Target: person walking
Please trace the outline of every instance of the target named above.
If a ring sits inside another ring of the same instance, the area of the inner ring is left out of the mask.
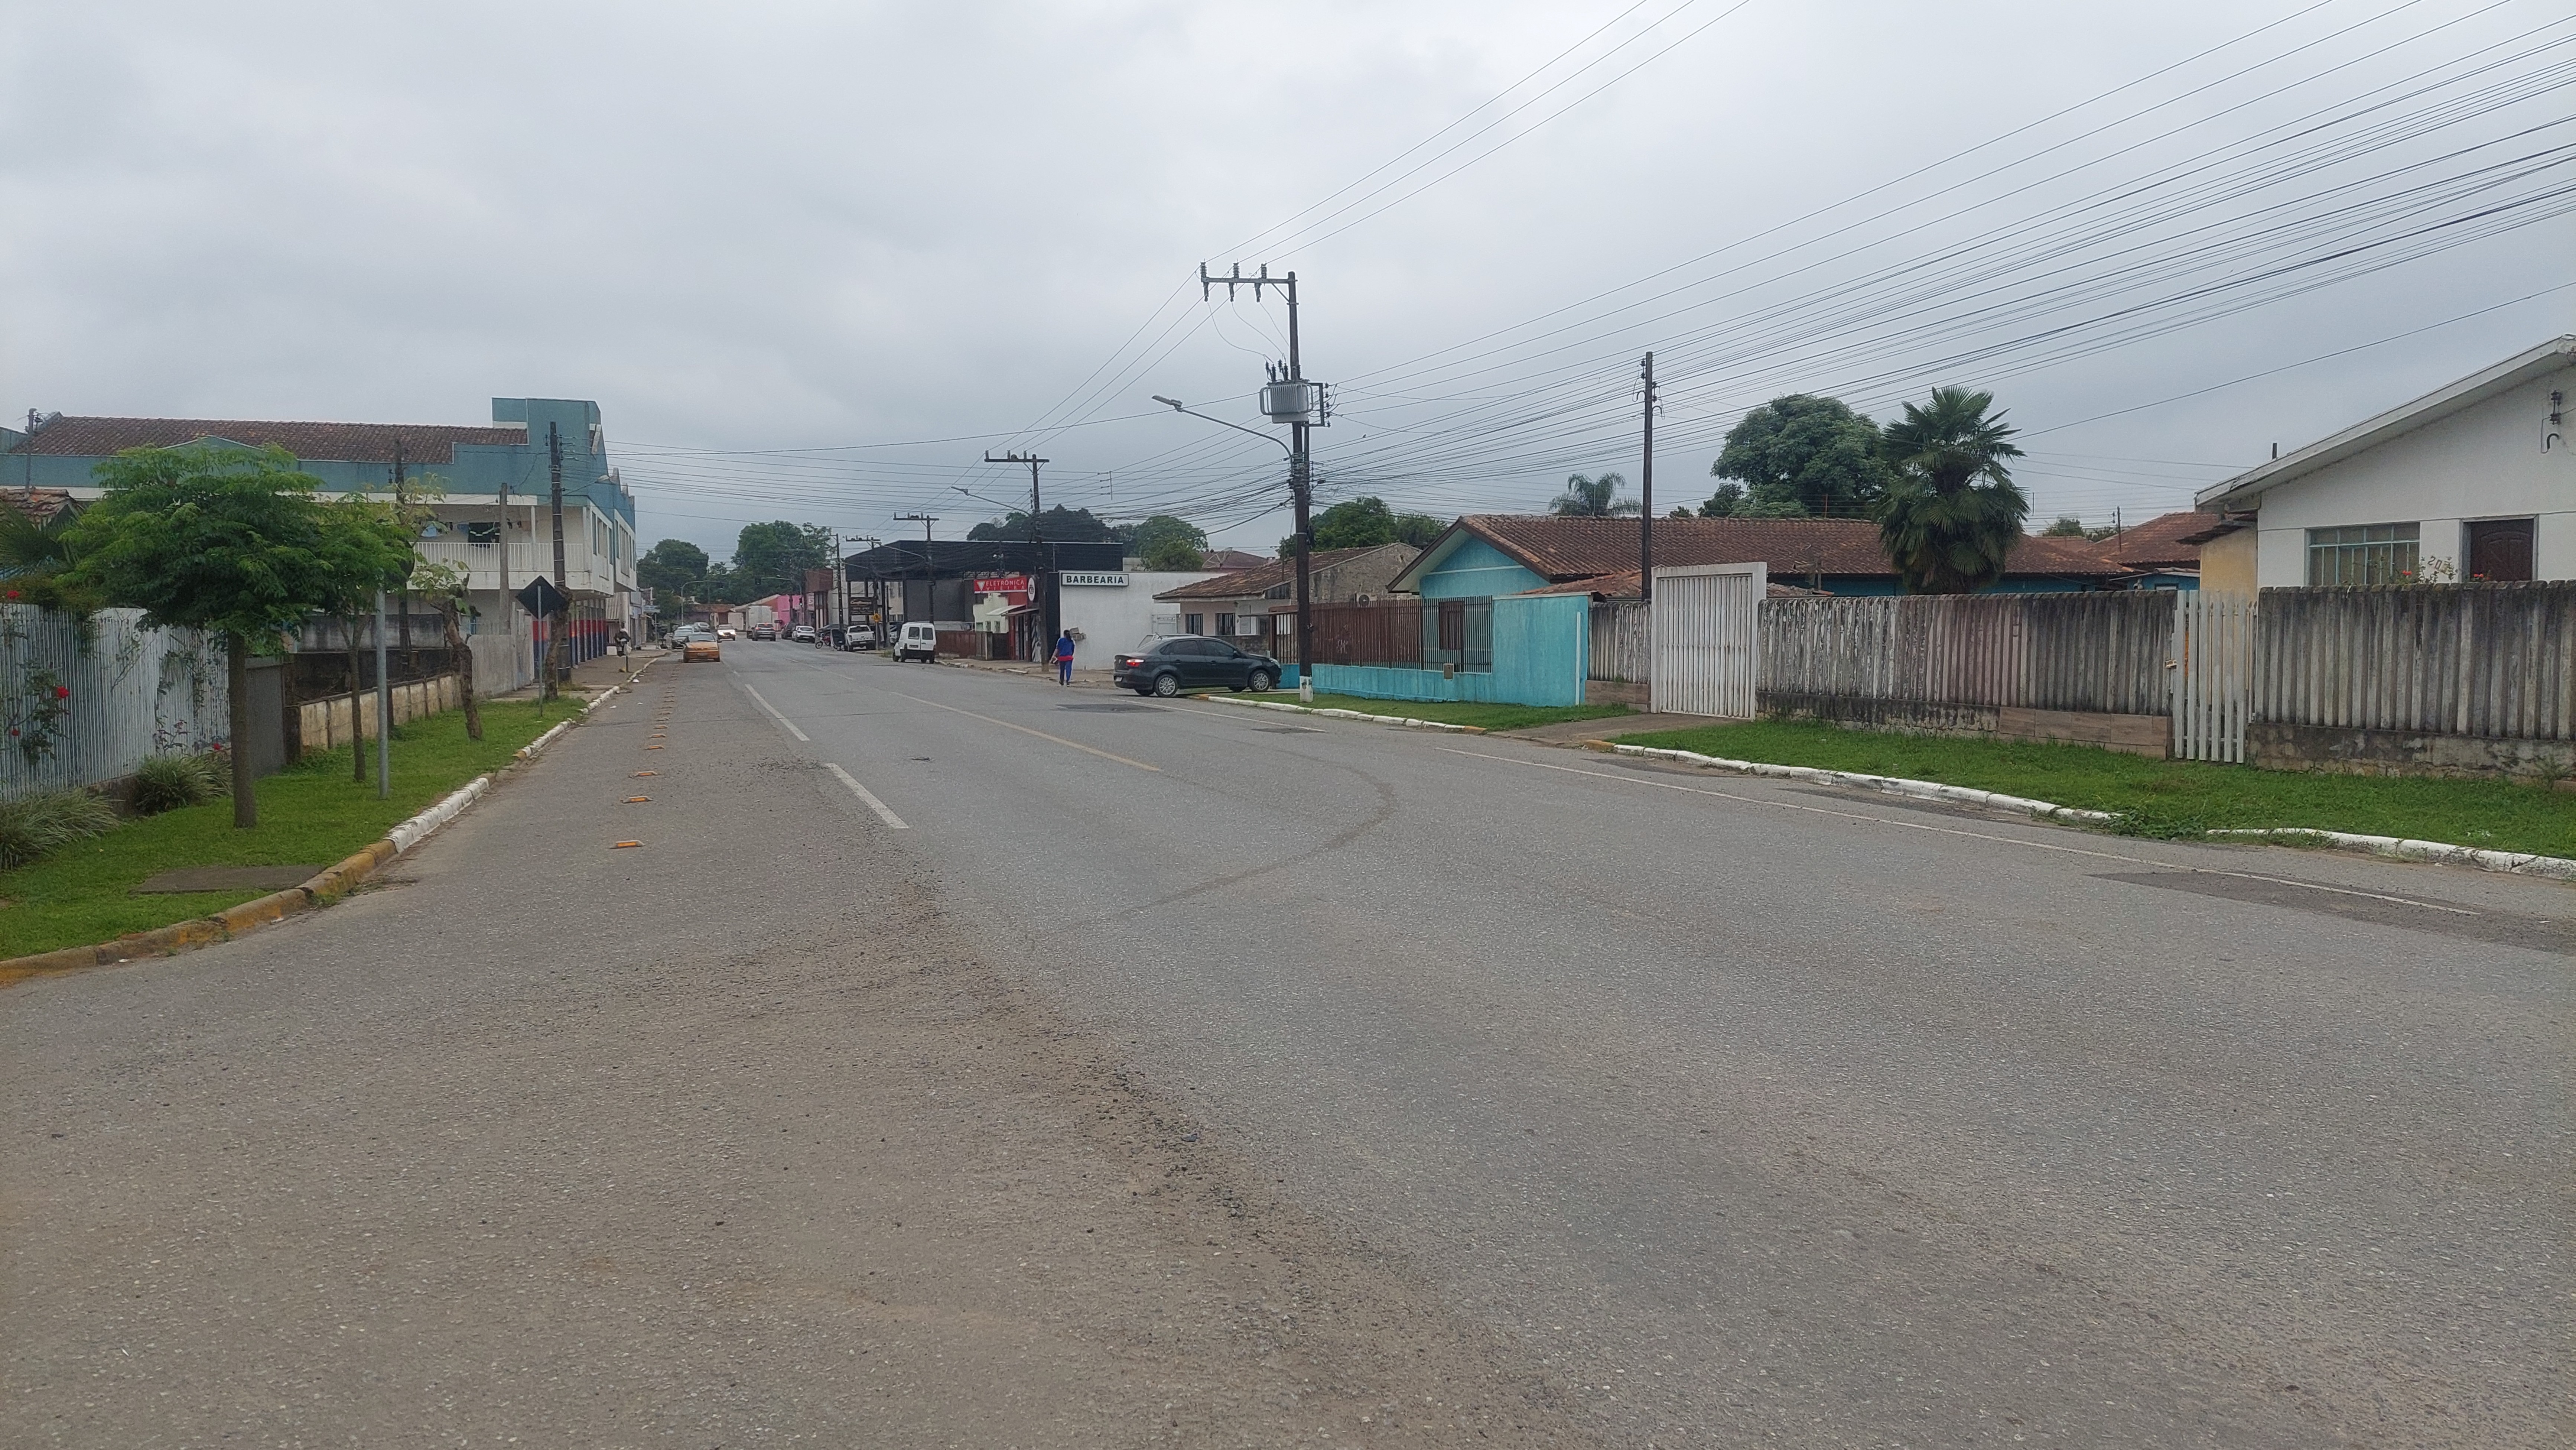
[[[1076,650],[1075,640],[1068,628],[1061,635],[1055,646],[1055,659],[1058,669],[1060,687],[1069,686]]]

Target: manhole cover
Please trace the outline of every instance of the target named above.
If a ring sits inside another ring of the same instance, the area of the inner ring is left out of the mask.
[[[1055,707],[1061,710],[1103,713],[1152,713],[1156,707],[1139,704],[1113,703],[1065,703]]]

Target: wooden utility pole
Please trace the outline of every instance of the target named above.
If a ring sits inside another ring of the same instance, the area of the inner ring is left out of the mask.
[[[1640,600],[1651,600],[1653,563],[1652,532],[1654,519],[1653,484],[1654,446],[1654,425],[1657,397],[1654,376],[1654,356],[1648,351],[1642,360],[1643,396],[1643,449],[1641,469]]]

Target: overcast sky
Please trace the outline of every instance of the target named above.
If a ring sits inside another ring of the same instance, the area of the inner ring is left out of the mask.
[[[1316,438],[1323,499],[1368,492],[1436,514],[1539,509],[1572,470],[1638,474],[1636,359],[1663,358],[1657,508],[1705,499],[1717,440],[1746,408],[1782,391],[1830,391],[1883,418],[1938,383],[1988,386],[2025,430],[2035,517],[2136,518],[2188,503],[2191,489],[2576,326],[2576,19],[2562,0],[2169,0],[2150,6],[1758,0],[1252,5],[1142,3],[697,5],[16,3],[0,10],[0,406],[95,414],[483,423],[494,394],[596,398],[648,540],[676,534],[725,553],[740,523],[779,517],[883,536],[924,511],[950,536],[1025,492],[1027,471],[978,462],[985,449],[1042,451],[1048,504],[1187,513],[1225,540],[1266,549],[1287,529],[1275,450],[1152,405],[1161,392],[1242,422],[1285,330],[1277,298],[1199,301],[1199,262],[1299,271],[1307,375],[1341,383],[1341,415]]]

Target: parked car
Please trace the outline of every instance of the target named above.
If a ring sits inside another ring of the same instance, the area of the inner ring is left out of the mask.
[[[1280,663],[1271,656],[1246,652],[1221,639],[1199,636],[1173,636],[1158,641],[1138,652],[1121,654],[1115,658],[1113,682],[1138,694],[1170,697],[1191,689],[1221,687],[1238,692],[1246,690],[1261,692],[1274,688],[1280,676]]]
[[[713,630],[704,624],[683,624],[672,630],[664,642],[670,648],[677,649],[682,648],[692,640],[713,640],[715,636]]]
[[[775,641],[778,637],[778,630],[774,624],[762,624],[750,627],[748,638],[757,641]]]
[[[924,662],[935,662],[937,650],[936,630],[932,623],[915,621],[903,624],[897,637],[894,652],[897,661],[918,660]]]
[[[876,648],[879,642],[876,630],[873,625],[859,624],[846,627],[842,640],[842,648],[850,650],[866,650]]]
[[[816,632],[812,626],[799,624],[793,627],[789,637],[791,642],[806,643],[810,644],[816,642]]]

